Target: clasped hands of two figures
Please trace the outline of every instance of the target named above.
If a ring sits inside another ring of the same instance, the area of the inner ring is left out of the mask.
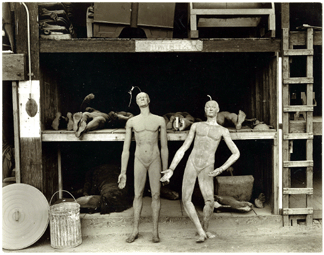
[[[173,174],[173,170],[169,169],[163,171],[160,173],[164,174],[162,178],[160,180],[163,184],[164,182],[168,183]],[[223,171],[223,169],[221,168],[216,168],[215,170],[208,173],[208,176],[213,177],[214,177],[222,173]]]
[[[173,174],[173,170],[169,169],[163,171],[160,173],[164,174],[162,178],[159,180],[163,183],[169,183],[170,179],[171,178]],[[118,178],[118,185],[119,189],[123,189],[125,187],[126,183],[126,174],[120,174]],[[223,171],[223,169],[221,168],[217,168],[213,171],[209,172],[208,176],[213,177],[214,177],[222,173]]]

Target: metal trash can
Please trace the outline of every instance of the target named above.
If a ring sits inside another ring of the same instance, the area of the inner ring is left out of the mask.
[[[62,202],[57,204],[51,205],[52,200],[54,196],[58,191],[54,193],[49,203],[50,207],[49,213],[50,223],[50,234],[51,246],[54,248],[69,248],[79,246],[82,242],[81,228],[80,215],[80,205],[76,201],[74,197],[70,192],[63,190],[65,192],[69,193],[73,198],[75,202]]]

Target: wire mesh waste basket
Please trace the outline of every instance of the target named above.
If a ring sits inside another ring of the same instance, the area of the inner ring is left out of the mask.
[[[50,223],[50,234],[51,246],[54,248],[69,248],[79,246],[82,242],[81,228],[80,215],[80,205],[76,201],[74,197],[70,192],[63,190],[65,192],[69,193],[73,198],[75,202],[62,202],[57,204],[51,205],[52,200],[54,196],[58,191],[54,193],[50,201],[50,209],[49,213]]]

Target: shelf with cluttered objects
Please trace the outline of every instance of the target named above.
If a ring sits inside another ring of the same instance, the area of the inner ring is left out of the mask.
[[[59,127],[52,123],[52,127],[57,130],[46,130],[42,131],[42,142],[64,142],[87,141],[124,141],[125,137],[125,128],[117,128],[101,129],[90,131],[80,133],[72,127],[64,129],[59,129]],[[235,127],[232,122],[232,127],[227,127],[233,140],[247,140],[270,139],[275,139],[277,134],[276,130],[273,127],[266,124],[255,119],[245,119],[245,114],[240,110],[241,123]],[[169,141],[184,141],[188,135],[190,127],[194,122],[189,120],[193,116],[187,116],[183,119],[183,114],[175,113],[168,118],[164,115],[166,121],[167,131],[167,137]],[[55,118],[53,123],[58,120]],[[135,140],[133,136],[131,140]],[[62,118],[60,122],[64,121]],[[179,117],[173,117],[175,116],[181,116]],[[243,122],[246,125],[242,125]]]

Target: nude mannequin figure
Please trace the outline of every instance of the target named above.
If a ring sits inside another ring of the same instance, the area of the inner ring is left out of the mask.
[[[158,231],[158,223],[160,211],[160,191],[161,185],[160,181],[162,169],[166,170],[168,162],[168,152],[166,127],[164,118],[150,113],[149,105],[150,100],[147,94],[142,92],[136,96],[136,101],[140,109],[140,114],[128,120],[126,124],[126,133],[121,160],[121,172],[118,178],[119,188],[122,189],[126,186],[126,171],[129,158],[129,150],[130,148],[132,129],[134,132],[136,144],[134,167],[134,194],[135,194],[133,203],[134,213],[134,222],[133,231],[126,241],[130,243],[134,241],[138,237],[139,229],[139,221],[142,208],[142,200],[147,174],[148,172],[152,198],[153,237],[152,241],[155,243],[160,241]],[[160,131],[161,155],[158,147],[159,135],[159,129]]]
[[[80,107],[81,112],[78,112],[73,115],[73,129],[75,132],[75,136],[80,138],[85,132],[99,129],[104,128],[106,123],[117,120],[123,120],[125,121],[134,116],[132,114],[124,111],[116,112],[111,111],[108,114],[95,109],[89,106],[91,101],[95,98],[95,95],[91,93],[85,97]]]
[[[188,159],[184,173],[182,189],[182,201],[186,212],[195,225],[199,236],[196,242],[204,242],[207,238],[211,238],[215,237],[212,233],[208,232],[209,221],[214,209],[214,182],[212,177],[215,177],[232,165],[239,157],[240,153],[237,147],[231,138],[228,129],[221,126],[216,121],[219,110],[219,107],[216,101],[210,100],[205,105],[205,111],[208,121],[193,123],[191,127],[188,135],[182,146],[177,151],[168,170],[163,171],[164,175],[160,180],[163,182],[169,182],[169,180],[173,174],[173,172],[194,140],[194,145],[191,153]],[[194,206],[191,200],[197,176],[200,189],[205,202],[205,205],[203,209],[203,224],[201,225]],[[215,154],[222,137],[232,153],[232,154],[229,158],[221,167],[214,169]]]

